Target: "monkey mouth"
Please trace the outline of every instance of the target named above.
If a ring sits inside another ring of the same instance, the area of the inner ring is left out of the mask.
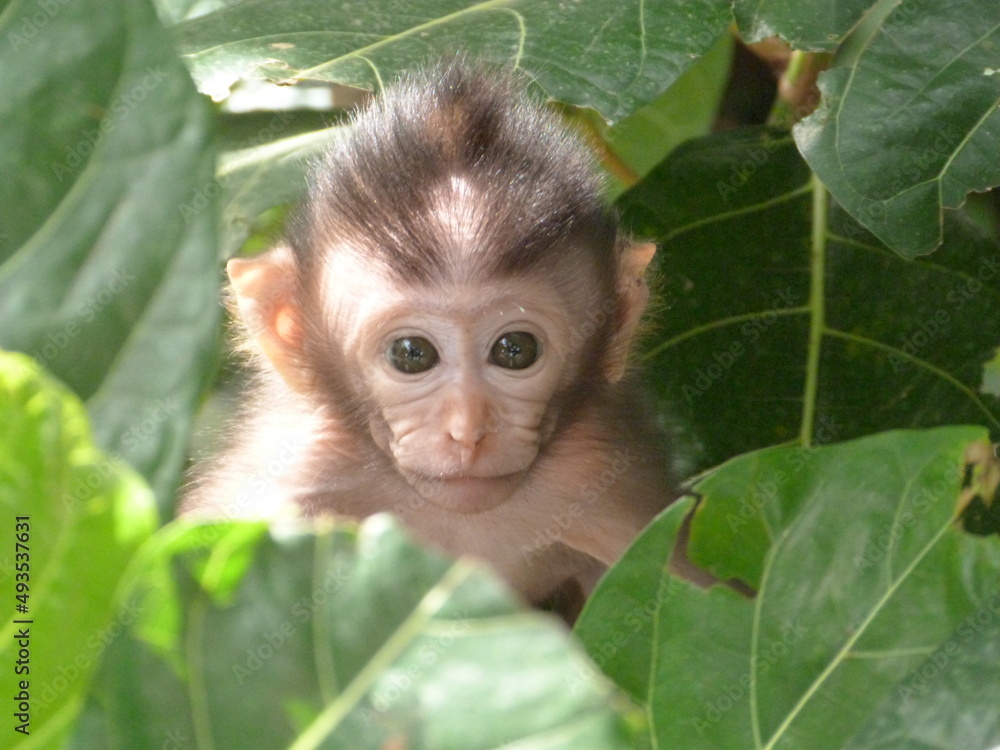
[[[432,476],[414,475],[410,476],[410,484],[425,499],[446,510],[464,514],[480,513],[495,507],[508,500],[523,480],[525,472],[520,471],[504,475],[480,477],[460,474]]]

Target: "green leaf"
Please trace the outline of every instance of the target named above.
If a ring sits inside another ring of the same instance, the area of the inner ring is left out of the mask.
[[[605,749],[635,747],[642,739],[642,716],[597,672],[555,619],[524,610],[487,570],[469,561],[452,562],[414,547],[384,515],[355,526],[336,526],[316,535],[304,529],[276,529],[267,537],[260,525],[193,525],[177,522],[160,532],[166,537],[141,583],[144,621],[110,652],[76,742],[79,748],[160,748],[166,736],[182,737],[200,747],[381,748],[402,742],[413,748],[494,748],[502,745]],[[129,685],[149,685],[147,691],[130,690]]]
[[[910,258],[933,251],[942,241],[944,209],[960,207],[970,191],[982,191],[1000,183],[1000,165],[994,155],[1000,150],[1000,80],[997,50],[1000,40],[1000,6],[975,0],[958,0],[949,3],[901,3],[883,19],[858,55],[850,55],[819,78],[824,99],[818,111],[795,127],[795,138],[810,165],[845,209],[896,252]]]
[[[293,203],[304,195],[306,184],[305,174],[309,161],[324,151],[336,135],[336,130],[325,129],[277,139],[269,143],[230,150],[221,155],[217,177],[222,207],[222,233],[219,245],[220,259],[225,260],[234,256],[251,233],[255,221],[260,214],[276,205]],[[284,113],[276,113],[270,117],[272,124],[268,132],[280,132],[289,119]]]
[[[476,58],[497,63],[515,62],[535,79],[545,91],[561,101],[595,108],[614,122],[655,97],[716,41],[730,17],[726,0],[671,0],[647,4],[636,0],[588,0],[584,2],[555,4],[541,0],[492,0],[470,4],[464,0],[410,0],[404,10],[384,3],[332,3],[303,0],[269,0],[227,7],[177,26],[177,38],[201,90],[221,100],[239,78],[262,78],[280,83],[304,79],[333,81],[369,89],[381,87],[403,70],[470,47],[473,39]]]
[[[734,4],[734,13],[742,37],[749,42],[756,42],[777,35],[789,42],[793,48],[801,50],[828,51],[835,49],[847,34],[874,4],[874,0],[841,0],[834,2],[822,0],[737,0]]]
[[[962,747],[995,748],[1000,742],[1000,714],[996,709],[996,697],[1000,692],[1000,671],[995,666],[1000,663],[1000,593],[995,593],[983,606],[967,616],[946,641],[935,649],[900,685],[847,748],[851,750],[892,750],[943,746],[942,737],[962,736]]]
[[[155,509],[152,495],[143,481],[129,468],[95,449],[82,405],[67,389],[42,373],[36,364],[24,355],[0,352],[0,510],[4,515],[1,527],[5,537],[1,576],[5,607],[25,606],[6,618],[0,640],[0,689],[9,700],[23,692],[30,695],[28,736],[14,732],[13,726],[24,723],[10,714],[22,711],[18,700],[7,705],[5,748],[54,748],[67,732],[104,651],[135,616],[134,601],[119,599],[118,586],[134,553],[155,527]]]
[[[922,665],[914,669],[882,705],[846,750],[920,750],[931,747],[947,747],[994,748],[1000,745],[1000,712],[996,712],[996,697],[1000,692],[1000,671],[996,667],[1000,662],[1000,591],[965,618],[946,641],[928,654]]]
[[[679,144],[688,139],[707,134],[711,131],[729,76],[733,45],[733,37],[725,34],[660,96],[655,101],[638,109],[607,132],[608,145],[637,175],[645,175]]]
[[[908,261],[891,252],[820,194],[787,134],[775,131],[751,129],[715,135],[685,144],[619,202],[639,235],[661,238],[658,267],[661,304],[646,344],[649,378],[662,412],[669,416],[685,475],[709,467],[747,450],[780,443],[827,443],[896,428],[975,423],[1000,429],[1000,401],[979,391],[984,365],[992,359],[1000,334],[1000,261],[994,241],[957,215],[948,217],[945,244],[933,258]]]
[[[203,194],[213,185],[213,158],[209,140],[209,108],[196,91],[147,1],[81,0],[73,3],[15,4],[0,20],[0,34],[6,41],[0,54],[0,197],[4,215],[0,246],[0,345],[30,353],[86,401],[99,445],[139,467],[165,506],[172,497],[183,460],[191,415],[213,362],[219,317],[214,201]]]
[[[607,620],[605,599],[635,598],[634,608],[651,612],[651,646],[641,637],[621,643],[621,651],[639,649],[644,661],[623,653],[604,661],[605,670],[650,708],[656,742],[663,747],[843,748],[862,733],[866,722],[893,715],[892,696],[910,684],[935,654],[982,648],[971,623],[994,612],[1000,597],[1000,544],[996,537],[972,537],[961,531],[955,521],[962,503],[965,455],[970,445],[986,437],[981,428],[959,427],[920,432],[892,432],[824,448],[772,448],[732,460],[693,487],[701,499],[692,524],[689,549],[692,559],[724,578],[737,577],[757,590],[751,599],[719,584],[705,591],[669,575],[663,566],[645,566],[646,579],[628,562],[657,550],[664,557],[674,545],[680,513],[670,509],[647,530],[599,586],[576,628],[596,659],[616,622]],[[955,694],[936,692],[937,701],[956,708],[936,723],[938,747],[973,747],[996,722],[961,720],[976,713],[957,704],[980,681],[964,681],[960,670],[952,673]],[[1000,662],[979,664],[986,685],[1000,680]],[[972,628],[970,637],[950,648],[952,638]],[[734,558],[729,551],[740,544],[749,548]]]

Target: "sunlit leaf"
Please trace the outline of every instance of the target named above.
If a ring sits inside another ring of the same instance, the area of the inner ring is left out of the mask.
[[[0,688],[9,699],[4,748],[57,747],[70,728],[69,720],[82,700],[104,651],[137,616],[136,600],[118,598],[118,585],[139,545],[153,532],[156,508],[149,488],[131,469],[95,448],[83,407],[74,394],[41,372],[37,365],[24,355],[0,352],[0,510],[4,515],[2,528],[7,537],[0,558],[0,584],[5,596],[0,659],[8,667],[0,671]]]
[[[593,107],[614,122],[655,97],[718,38],[730,17],[726,0],[669,0],[647,4],[638,0],[590,0],[556,3],[540,0],[470,3],[466,0],[412,0],[404,4],[361,2],[330,3],[306,0],[271,0],[230,6],[177,26],[177,39],[202,90],[221,99],[238,78],[263,78],[283,83],[304,79],[335,81],[368,89],[379,88],[403,70],[464,50],[474,51],[476,58],[501,63],[514,62],[534,77],[545,91],[561,101]]]

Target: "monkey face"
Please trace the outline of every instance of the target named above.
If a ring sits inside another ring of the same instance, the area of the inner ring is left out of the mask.
[[[424,499],[455,512],[472,513],[492,508],[510,498],[524,481],[554,426],[553,394],[566,382],[571,354],[564,343],[570,340],[566,301],[558,299],[555,290],[539,280],[500,280],[485,289],[483,283],[396,289],[377,280],[366,290],[356,285],[330,293],[329,298],[340,300],[335,311],[339,329],[355,332],[345,342],[345,356],[357,374],[355,384],[371,403],[369,427],[374,443],[391,458],[401,475]]]

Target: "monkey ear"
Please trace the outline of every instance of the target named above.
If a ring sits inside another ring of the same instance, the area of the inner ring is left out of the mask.
[[[645,279],[646,270],[656,251],[656,245],[651,243],[628,246],[620,255],[617,282],[617,289],[621,304],[622,315],[619,326],[610,343],[605,373],[609,382],[618,382],[625,374],[634,337],[649,299],[649,289]]]
[[[226,266],[240,315],[249,333],[285,382],[297,392],[308,388],[307,378],[299,365],[302,340],[302,329],[298,309],[294,303],[291,249],[279,246],[261,255],[251,258],[232,258]]]

